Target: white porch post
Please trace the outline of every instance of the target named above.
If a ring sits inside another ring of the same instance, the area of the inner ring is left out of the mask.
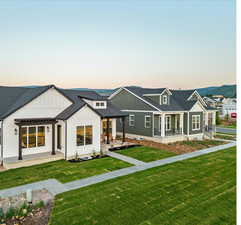
[[[165,137],[165,115],[164,112],[161,116],[161,137]]]
[[[183,136],[183,113],[181,113],[180,116],[180,125],[181,133]]]
[[[212,131],[216,132],[216,111],[213,112],[213,117],[212,124],[214,128],[214,130]]]
[[[112,119],[112,136],[115,141],[116,138],[116,119]]]

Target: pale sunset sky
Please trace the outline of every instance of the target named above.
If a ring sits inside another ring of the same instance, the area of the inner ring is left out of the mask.
[[[67,88],[115,88],[120,86],[135,85],[146,87],[163,87],[187,89],[236,83],[235,72],[235,0],[229,0],[79,0],[0,0],[0,85],[18,86],[55,84],[60,87]]]

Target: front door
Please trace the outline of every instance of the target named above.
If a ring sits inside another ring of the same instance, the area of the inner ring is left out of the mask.
[[[57,148],[60,149],[61,149],[61,125],[58,125],[57,128]]]

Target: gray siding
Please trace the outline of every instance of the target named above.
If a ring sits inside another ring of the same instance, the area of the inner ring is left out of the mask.
[[[128,92],[125,90],[123,90],[120,92],[111,99],[112,104],[119,108],[121,110],[142,110],[155,111],[155,109],[150,106],[146,103],[141,100]]]
[[[203,131],[203,112],[189,112],[189,134],[192,135],[190,134],[195,134],[202,133]],[[192,130],[192,115],[200,115],[200,119],[201,121],[200,126],[200,130]],[[188,117],[187,113],[184,113],[184,134],[187,134],[188,118]]]
[[[152,113],[136,112],[129,112],[129,115],[135,115],[135,122],[134,126],[129,126],[129,117],[126,118],[125,123],[125,127],[126,133],[128,133],[138,135],[147,136],[152,137],[153,135],[153,120]],[[149,128],[145,128],[144,124],[145,120],[145,115],[150,115],[151,117],[151,127]],[[118,132],[122,132],[122,124],[120,123],[120,119],[118,119],[116,125],[116,127]]]

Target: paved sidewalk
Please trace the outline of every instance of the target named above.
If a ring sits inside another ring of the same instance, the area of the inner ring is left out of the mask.
[[[37,182],[30,184],[20,186],[3,190],[0,191],[0,197],[8,197],[13,196],[26,191],[28,189],[36,190],[44,188],[48,189],[53,195],[76,189],[94,184],[115,178],[123,176],[148,169],[172,163],[199,156],[218,151],[231,147],[236,146],[236,142],[233,142],[226,144],[205,149],[193,152],[175,156],[143,164],[125,168],[107,173],[86,178],[67,183],[63,184],[58,181],[54,179],[44,180],[46,181]]]
[[[131,157],[130,157],[120,154],[113,152],[109,151],[108,150],[107,155],[120,160],[127,162],[131,164],[138,165],[142,165],[146,164],[145,162],[141,161],[138,160]]]

